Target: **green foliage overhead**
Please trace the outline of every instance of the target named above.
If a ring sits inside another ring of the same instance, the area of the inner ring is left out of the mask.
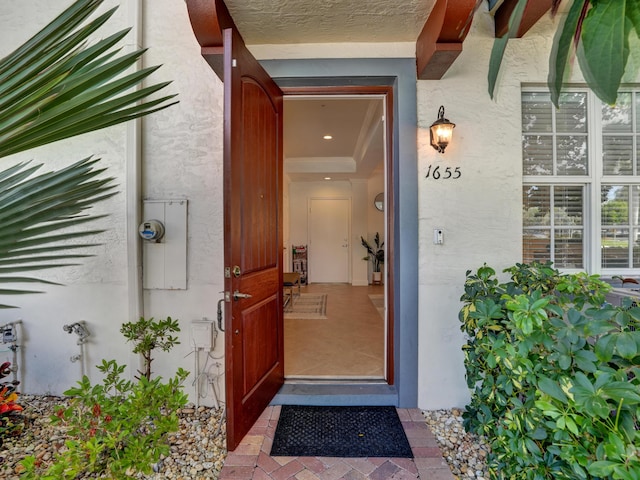
[[[84,21],[102,4],[104,0],[79,0],[23,45],[0,61],[0,157],[12,154],[66,138],[125,122],[170,106],[174,94],[143,102],[141,101],[166,86],[169,82],[157,84],[137,90],[132,90],[159,67],[152,67],[129,73],[124,73],[135,66],[145,49],[118,56],[113,47],[126,36],[128,29],[120,31],[89,46],[88,38],[112,16],[116,9],[111,9],[85,25]]]
[[[114,47],[127,35],[128,30],[123,30],[96,42],[90,37],[112,17],[116,9],[112,9],[88,21],[104,0],[78,0],[65,11],[25,43],[0,61],[0,158],[56,141],[114,125],[166,108],[176,103],[171,95],[148,99],[166,86],[169,82],[138,88],[158,67],[137,70],[136,65],[145,50],[122,54]],[[17,287],[13,284],[53,283],[26,273],[70,264],[88,255],[78,254],[77,250],[96,245],[82,241],[83,237],[96,235],[103,230],[81,230],[85,223],[102,217],[88,215],[87,211],[96,203],[114,195],[113,178],[100,178],[105,169],[96,168],[97,160],[86,158],[58,172],[36,174],[41,166],[23,162],[0,172],[0,295],[12,295],[38,292],[31,288]]]
[[[579,66],[588,85],[603,102],[612,105],[616,103],[617,95],[623,77],[629,67],[630,44],[631,34],[640,37],[640,2],[636,0],[567,0],[570,4],[568,14],[560,24],[555,35],[550,60],[548,83],[553,102],[557,106],[564,81],[574,56],[578,59]],[[495,40],[488,73],[489,93],[493,99],[498,74],[507,41],[518,29],[524,8],[528,0],[519,0],[510,20],[509,34]],[[554,10],[561,2],[554,0]]]

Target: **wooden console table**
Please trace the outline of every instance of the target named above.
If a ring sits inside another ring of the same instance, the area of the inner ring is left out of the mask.
[[[283,288],[288,291],[289,296],[291,304],[293,304],[294,292],[294,288],[298,287],[297,288],[297,295],[300,296],[301,280],[300,274],[297,272],[287,272],[283,274]]]

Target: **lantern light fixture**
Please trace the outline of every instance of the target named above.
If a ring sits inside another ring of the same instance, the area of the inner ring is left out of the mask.
[[[444,118],[444,106],[440,106],[437,120],[430,126],[430,142],[433,148],[437,150],[439,153],[443,153],[451,141],[454,127],[455,129],[455,124]]]

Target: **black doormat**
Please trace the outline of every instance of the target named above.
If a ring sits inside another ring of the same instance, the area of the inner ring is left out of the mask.
[[[414,458],[411,449],[395,407],[379,406],[350,406],[346,407],[298,406],[284,405],[281,409],[270,456],[348,457],[387,457]]]

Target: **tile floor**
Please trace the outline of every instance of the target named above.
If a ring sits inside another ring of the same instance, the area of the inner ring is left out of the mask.
[[[384,286],[365,286],[355,287],[344,284],[313,284],[302,287],[302,293],[327,293],[327,319],[320,320],[300,319],[285,319],[284,337],[285,353],[285,378],[290,379],[354,379],[380,380],[384,378],[384,350],[385,330],[384,320],[369,297],[370,294],[384,294]]]
[[[434,436],[429,429],[420,410],[416,409],[397,409],[414,455],[414,459],[400,458],[345,458],[323,457],[273,457],[269,455],[280,411],[280,406],[269,406],[233,453],[228,454],[219,477],[220,480],[359,480],[367,479],[382,480],[406,480],[411,479],[434,480],[453,480],[454,477],[442,456]]]

